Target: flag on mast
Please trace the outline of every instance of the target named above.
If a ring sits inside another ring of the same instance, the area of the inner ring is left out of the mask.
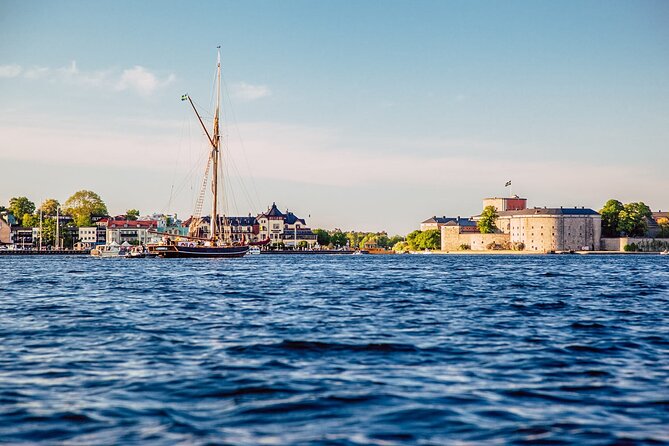
[[[505,187],[507,187],[511,186],[511,182],[510,180],[506,182]]]
[[[186,94],[185,94],[181,96],[181,100],[184,101],[188,99],[188,95]]]

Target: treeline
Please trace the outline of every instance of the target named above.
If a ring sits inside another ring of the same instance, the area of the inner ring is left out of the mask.
[[[652,211],[644,202],[634,202],[625,204],[615,199],[611,199],[606,202],[604,206],[599,212],[602,217],[602,236],[607,237],[618,237],[622,236],[635,237],[642,237],[648,234],[649,227],[648,223],[652,220]],[[657,221],[660,230],[656,237],[662,238],[669,237],[669,219],[662,218]]]
[[[417,251],[428,250],[437,250],[441,249],[441,237],[440,230],[436,229],[432,229],[424,231],[416,230],[408,234],[405,240],[400,241],[393,246],[393,250],[397,252]]]
[[[386,232],[364,232],[354,231],[344,232],[338,229],[329,231],[324,229],[316,229],[312,231],[317,235],[317,241],[320,246],[332,248],[340,248],[348,246],[353,249],[363,249],[371,247],[375,247],[383,249],[390,249],[399,242],[405,239],[398,235],[390,237]]]

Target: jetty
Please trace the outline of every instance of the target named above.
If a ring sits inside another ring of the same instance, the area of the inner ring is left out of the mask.
[[[8,250],[0,250],[0,256],[24,256],[47,255],[89,255],[91,251],[83,250],[61,249],[43,250],[13,249]]]

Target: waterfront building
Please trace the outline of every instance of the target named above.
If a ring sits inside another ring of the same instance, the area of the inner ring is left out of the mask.
[[[526,251],[539,252],[582,250],[599,250],[601,239],[601,215],[592,209],[584,208],[545,208],[526,208],[526,199],[516,197],[510,198],[485,198],[482,206],[494,206],[498,211],[498,216],[495,222],[497,229],[494,233],[482,234],[475,225],[480,216],[475,216],[465,224],[455,221],[444,224],[441,228],[441,238],[442,250],[449,251],[464,249],[478,250],[501,249],[521,249]]]
[[[95,225],[97,226],[83,227],[77,228],[76,238],[77,242],[76,246],[80,249],[90,249],[98,245],[104,245],[106,242],[106,228],[101,226]]]
[[[19,249],[29,248],[27,249],[34,248],[33,237],[33,229],[19,226],[11,226],[11,240],[15,247]]]
[[[109,243],[115,242],[119,244],[126,242],[133,244],[145,244],[154,242],[156,237],[148,231],[156,232],[158,224],[156,220],[133,220],[109,219],[106,223],[106,242]]]
[[[601,237],[601,215],[592,209],[584,208],[561,208],[537,208],[499,212],[496,225],[502,233],[509,235],[511,244],[523,244],[526,251],[546,252],[553,251],[588,250],[599,250]]]
[[[260,240],[269,240],[272,245],[282,243],[286,246],[296,247],[305,243],[310,248],[314,247],[317,242],[317,237],[307,225],[305,220],[288,211],[284,213],[279,210],[275,203],[265,212],[260,214],[256,217],[258,222]]]
[[[251,242],[255,242],[259,241],[259,235],[260,231],[258,221],[256,217],[252,217],[250,214],[246,217],[223,217],[222,224],[224,239],[234,243]]]
[[[440,217],[434,216],[420,223],[420,231],[434,230],[438,230],[443,226],[448,224],[452,226],[453,225],[460,225],[464,227],[472,226],[471,225],[472,222],[474,227],[477,224],[468,218],[454,217]]]
[[[254,217],[250,214],[246,216],[219,216],[219,226],[225,240],[234,243],[251,243],[269,241],[271,245],[298,246],[306,244],[310,248],[316,245],[317,237],[307,225],[305,219],[297,217],[294,213],[288,211],[284,213],[279,210],[274,202],[266,212],[261,213]],[[182,226],[187,230],[191,226],[191,232],[202,238],[209,238],[210,216],[204,216],[197,219],[191,217],[183,222]]]

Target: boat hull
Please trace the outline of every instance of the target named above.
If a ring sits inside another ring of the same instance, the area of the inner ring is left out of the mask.
[[[164,258],[230,258],[243,257],[249,250],[249,246],[217,247],[195,246],[161,245],[149,246],[149,253],[157,255]]]

